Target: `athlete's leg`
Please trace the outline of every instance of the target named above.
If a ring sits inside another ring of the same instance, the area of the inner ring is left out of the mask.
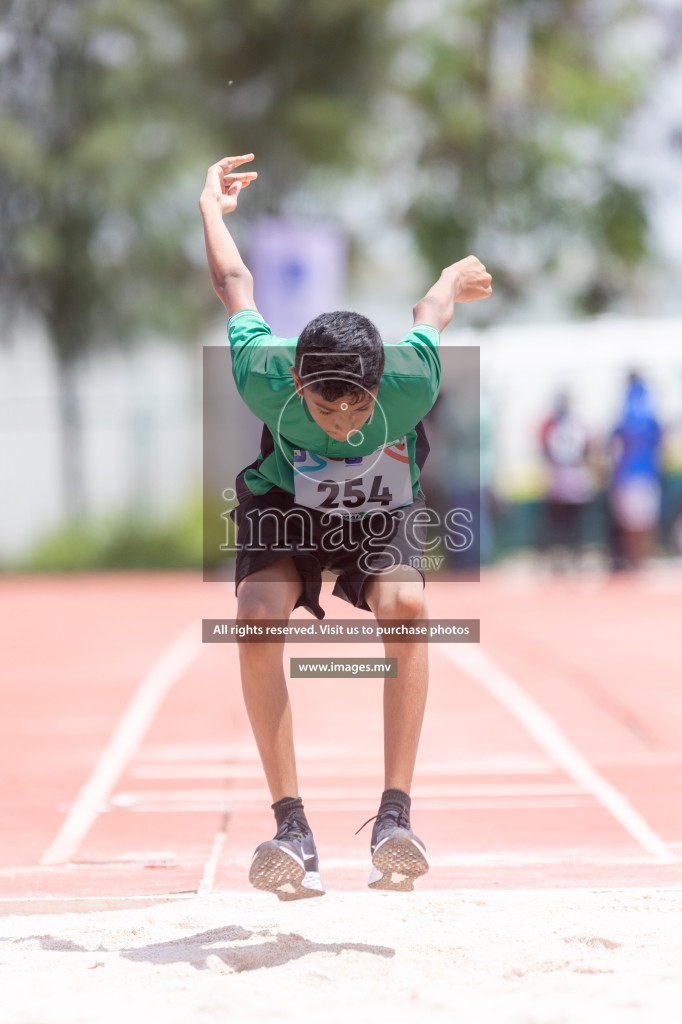
[[[284,643],[260,643],[251,641],[239,643],[242,686],[246,709],[248,714],[273,802],[277,802],[284,797],[298,797],[298,792],[291,710],[283,666]],[[245,577],[239,584],[237,590],[238,605],[237,620],[288,619],[302,590],[301,580],[293,559],[289,557]]]
[[[374,823],[371,838],[372,869],[368,885],[374,889],[400,891],[413,891],[415,879],[428,872],[425,845],[412,830],[410,820],[410,791],[426,699],[428,678],[427,644],[423,643],[397,643],[388,639],[384,641],[386,656],[397,658],[398,678],[384,680],[384,727],[385,787]],[[375,574],[365,590],[365,599],[379,622],[392,619],[407,621],[427,617],[422,578],[416,569],[404,564]]]
[[[385,789],[398,789],[409,794],[411,786],[428,689],[428,645],[420,642],[399,643],[384,640],[385,656],[397,659],[398,677],[384,681],[384,739]],[[377,620],[426,618],[428,614],[424,597],[424,584],[421,576],[415,568],[405,565],[398,565],[375,574],[365,588],[365,599]]]

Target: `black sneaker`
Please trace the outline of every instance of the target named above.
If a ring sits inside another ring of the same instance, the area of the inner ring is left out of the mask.
[[[369,887],[374,889],[398,891],[413,891],[415,879],[425,874],[429,870],[424,843],[413,832],[410,825],[410,797],[401,793],[400,797],[384,797],[374,823],[371,840],[372,868],[368,883]],[[393,793],[401,791],[387,791]]]
[[[249,880],[256,888],[275,893],[282,902],[324,895],[325,891],[318,869],[318,857],[312,833],[306,820],[294,809],[284,817],[273,840],[260,844],[254,853],[249,872]]]

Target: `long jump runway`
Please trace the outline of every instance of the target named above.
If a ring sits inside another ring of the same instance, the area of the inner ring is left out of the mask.
[[[57,909],[104,909],[248,888],[248,864],[255,845],[274,833],[270,801],[242,703],[236,645],[201,643],[200,619],[235,616],[233,587],[202,583],[195,573],[5,578],[0,585],[2,656],[0,740],[0,907],[15,914]],[[551,580],[493,570],[478,584],[429,583],[426,594],[431,617],[481,618],[481,644],[430,644],[430,691],[413,790],[413,827],[426,843],[432,870],[417,884],[421,890],[682,887],[682,688],[678,637],[682,574],[652,574],[629,580],[586,576]],[[353,834],[376,810],[382,784],[381,680],[291,680],[301,793],[316,839],[328,890],[364,889],[369,871],[369,827]],[[381,656],[380,645],[290,645],[284,657]],[[325,588],[322,602],[329,618],[350,618],[352,611]]]

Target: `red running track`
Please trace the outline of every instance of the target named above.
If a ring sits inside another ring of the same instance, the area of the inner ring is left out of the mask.
[[[231,586],[202,583],[194,573],[5,578],[0,585],[0,616],[3,623],[0,740],[0,906],[16,910],[39,906],[41,899],[108,901],[247,888],[248,862],[255,846],[274,832],[269,798],[242,703],[235,644],[200,644],[200,618],[234,617],[235,603]],[[431,617],[481,618],[481,645],[430,645],[430,691],[413,791],[413,826],[427,844],[432,871],[418,884],[421,889],[655,886],[682,885],[682,702],[679,639],[682,574],[651,575],[632,580],[587,577],[547,580],[497,570],[477,584],[428,584],[427,597]],[[381,680],[291,681],[301,791],[315,834],[327,889],[363,888],[369,875],[369,826],[356,837],[355,830],[375,812],[382,785]],[[323,603],[329,618],[350,618],[350,607],[330,595],[327,583]],[[380,645],[334,645],[333,654],[381,656]],[[330,655],[330,645],[289,644],[286,656]]]

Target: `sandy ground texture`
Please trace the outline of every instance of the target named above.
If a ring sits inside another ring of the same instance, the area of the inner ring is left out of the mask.
[[[3,1024],[181,1024],[308,1022],[488,1021],[498,1024],[665,1024],[682,1021],[682,890],[644,890],[499,892],[331,893],[322,899],[284,905],[267,894],[229,892],[141,909],[43,916],[10,916],[0,919],[0,1019]]]

